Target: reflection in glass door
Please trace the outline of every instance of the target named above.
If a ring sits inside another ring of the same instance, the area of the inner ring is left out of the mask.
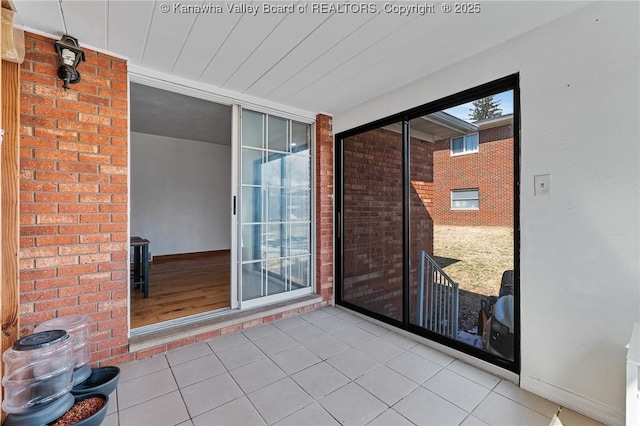
[[[402,321],[403,315],[403,245],[402,140],[402,127],[400,123],[377,128],[345,138],[342,145],[344,206],[343,211],[343,274],[342,299],[346,302],[391,319]]]
[[[311,192],[310,125],[246,109],[242,113],[240,229],[241,302],[258,301],[262,303],[266,297],[290,294],[297,291],[310,291],[311,278]]]

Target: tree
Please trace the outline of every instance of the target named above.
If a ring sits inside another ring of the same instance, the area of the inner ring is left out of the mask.
[[[501,100],[494,100],[493,95],[473,101],[474,108],[470,109],[469,117],[473,121],[478,121],[500,116],[502,115],[502,109],[499,108]]]

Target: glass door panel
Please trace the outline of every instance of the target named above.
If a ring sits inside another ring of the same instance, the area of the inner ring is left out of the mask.
[[[296,290],[309,290],[311,283],[311,194],[310,125],[258,112],[243,110],[242,122],[241,177],[241,202],[240,225],[242,237],[241,246],[241,300],[246,301],[290,292]]]
[[[513,91],[508,91],[413,119],[410,123],[411,162],[410,175],[411,187],[410,262],[411,280],[410,320],[412,324],[513,362],[515,349],[514,290],[514,140],[512,111],[497,110],[497,104],[509,109],[513,103]]]
[[[345,138],[343,142],[343,233],[343,273],[342,300],[375,313],[400,321],[403,317],[403,231],[402,160],[402,126],[399,124],[376,129]]]

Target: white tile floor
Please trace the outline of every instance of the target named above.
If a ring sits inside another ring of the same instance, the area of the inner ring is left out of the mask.
[[[121,366],[121,377],[117,390],[112,394],[105,426],[218,425],[381,425],[548,425],[559,405],[529,393],[510,382],[500,379],[405,337],[337,308],[327,307],[266,325],[219,337],[145,360]],[[586,426],[599,423],[564,408],[560,417],[564,424]]]

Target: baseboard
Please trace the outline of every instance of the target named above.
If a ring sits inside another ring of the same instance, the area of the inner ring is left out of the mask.
[[[191,260],[215,256],[230,255],[230,249],[225,249],[223,250],[218,250],[197,252],[185,253],[174,254],[160,255],[154,255],[152,261],[155,263],[184,260]]]
[[[599,402],[590,400],[582,396],[578,395],[531,377],[521,374],[520,381],[520,387],[537,395],[550,400],[593,419],[608,425],[619,425],[621,426],[625,424],[625,414],[619,410]]]

